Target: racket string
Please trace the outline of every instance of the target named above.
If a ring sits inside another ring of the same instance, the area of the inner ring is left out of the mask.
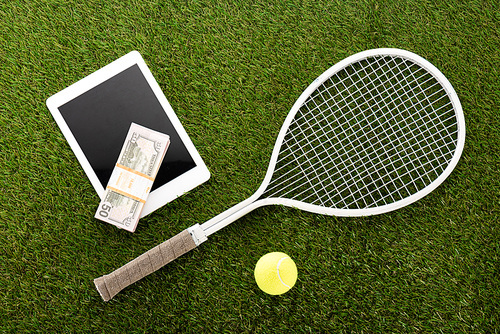
[[[399,193],[399,191],[403,189],[407,185],[402,185],[398,187],[400,188],[395,188],[394,191],[387,194],[386,197],[391,196],[391,198],[394,193]],[[291,192],[295,190],[297,190],[298,187],[290,190],[286,193],[281,194],[281,197],[288,197],[287,195]],[[337,205],[341,202],[345,204],[345,198],[341,197],[340,201],[333,204]],[[293,199],[299,197],[304,193],[304,191],[293,197],[289,197]],[[302,198],[303,201],[306,201],[312,196],[310,195],[307,197]],[[350,196],[354,197],[356,194],[356,192],[352,192],[348,197]],[[453,155],[453,152],[449,151],[447,155]],[[367,195],[363,195],[359,197],[357,197],[361,199],[365,197]],[[422,175],[418,175],[417,178],[421,178],[424,176]],[[399,179],[404,176],[404,174],[399,177],[395,176]],[[316,201],[311,201],[312,205],[316,203]],[[377,173],[377,170],[372,171]],[[267,197],[273,197],[274,195],[270,196]],[[343,190],[339,190],[340,193]],[[318,175],[321,176],[323,175]],[[380,175],[379,176],[381,179]]]
[[[317,191],[316,190],[316,186],[312,183],[310,178],[308,177],[304,179],[306,179],[311,187],[308,189],[312,189],[315,194],[317,198],[321,198]],[[317,169],[312,163],[310,159],[306,159],[306,161],[309,165],[312,173],[316,173],[317,175]],[[304,171],[302,166],[302,162],[298,160],[296,156],[294,156],[294,158],[296,162],[298,167],[300,168],[303,175],[306,175]],[[302,151],[303,155],[306,155],[306,152],[303,151],[303,147],[300,145],[294,145],[297,147]],[[317,151],[313,150],[311,150],[315,153]],[[294,141],[297,138],[293,137]],[[319,178],[316,174],[316,178],[319,179]],[[320,203],[323,204],[325,203]]]
[[[339,123],[339,125],[334,129],[332,129],[332,132],[340,131],[342,128],[344,124],[343,123]],[[306,116],[306,114],[303,114],[302,116],[297,119],[297,121],[301,119],[299,118],[305,118]],[[305,137],[300,140],[302,141],[308,141],[308,139],[309,138]],[[340,93],[335,96],[339,95],[344,92],[340,92]],[[290,154],[293,154],[293,152],[292,150]],[[372,99],[368,100],[366,101],[368,102]],[[329,101],[327,101],[323,103],[327,103]],[[398,106],[395,107],[399,107],[399,104]],[[334,97],[331,98],[334,99]],[[331,128],[331,125],[330,126]]]
[[[418,66],[402,58],[380,57],[373,60],[364,60],[339,72],[322,84],[301,107],[291,124],[284,139],[273,176],[263,197],[283,197],[296,199],[324,206],[348,208],[368,207],[396,201],[424,187],[434,179],[432,174],[439,175],[453,154],[453,143],[456,139],[457,128],[448,129],[447,123],[453,124],[454,113],[443,122],[440,110],[451,105],[451,101],[438,102],[447,96],[437,81]],[[443,131],[446,132],[440,146],[436,141]],[[422,129],[422,123],[430,125]],[[421,114],[429,119],[423,121]],[[432,139],[426,140],[426,133]],[[445,94],[432,97],[440,92]],[[367,105],[375,105],[367,110]],[[371,76],[377,74],[375,81]],[[408,189],[410,183],[414,189]]]
[[[339,123],[337,127],[332,129],[331,124],[328,124],[331,130],[331,133],[336,133],[336,132],[341,130],[343,126],[343,123]],[[304,137],[300,140],[302,141],[297,142],[297,144],[302,144],[302,142],[306,142],[308,141],[308,137]],[[380,124],[377,128],[373,129],[373,131],[382,126],[384,124]],[[293,152],[295,151],[291,150],[290,151],[290,155],[294,154]],[[286,167],[286,165],[282,165],[281,168]],[[323,140],[329,138],[322,138]],[[332,100],[335,97],[331,97]],[[304,114],[302,117],[305,118]],[[298,118],[297,121],[301,119],[299,118]],[[285,139],[285,143],[287,140],[288,139]],[[384,131],[383,128],[382,131]],[[287,157],[282,157],[285,158]],[[285,151],[284,149],[283,151]]]
[[[421,108],[425,110],[427,106],[423,106],[422,101],[422,99],[417,98],[417,95],[415,90],[411,90],[409,91],[405,91],[405,93],[410,99],[413,98],[409,96],[409,93],[412,93],[417,105],[421,107]],[[425,136],[423,136],[422,127],[416,127],[415,129],[419,131],[419,135],[425,138]],[[419,87],[420,91],[423,91],[421,84],[417,81],[419,80],[414,80],[415,84]],[[412,162],[414,161],[419,162],[423,162],[419,159],[415,160],[411,160]],[[410,75],[413,77],[414,76],[414,72],[410,71]],[[406,75],[405,77],[404,75],[404,79],[407,83],[408,81]],[[424,98],[428,100],[428,96],[424,94]],[[439,83],[437,83],[436,81],[431,87],[432,87]],[[437,157],[434,153],[434,159],[437,159]],[[431,118],[426,114],[423,116]],[[430,179],[428,180],[432,182],[432,178],[428,178]],[[430,79],[432,79],[433,78],[429,75]],[[437,93],[436,91],[433,95]],[[444,152],[441,152],[441,156],[442,154]],[[427,105],[430,106],[431,104]],[[421,189],[416,188],[419,190]],[[447,95],[442,95],[445,96]],[[416,106],[411,106],[414,107]],[[435,123],[430,123],[433,124]],[[412,147],[414,146],[409,146]]]
[[[353,101],[353,109],[362,109],[363,104],[369,105],[369,100],[373,100],[374,103],[378,110],[390,109],[388,105],[385,101],[387,97],[381,99],[378,97],[385,93],[389,96],[391,96],[387,91],[384,81],[380,80],[379,85],[375,87],[377,94],[373,94],[373,89],[370,89],[367,84],[360,75],[361,72],[367,77],[366,67],[361,67],[361,70],[353,74],[359,78],[358,82],[361,82],[361,91],[365,92],[364,94],[360,94],[359,98]],[[365,155],[369,156],[370,152],[377,152],[377,149],[373,145],[373,141],[367,140],[368,134],[364,131],[364,127],[360,125],[361,122],[355,125],[359,125],[362,132],[362,137],[365,138],[364,142],[360,148],[364,151]],[[368,185],[362,181],[363,185],[362,188],[351,192],[350,196],[359,192],[361,192],[374,182],[377,180],[372,177]],[[382,123],[378,122],[380,127],[387,122],[389,126],[389,120],[384,112],[380,118],[386,120]],[[375,133],[371,122],[365,123],[371,132]],[[372,203],[376,202],[371,192],[366,193],[372,198]],[[375,159],[365,159],[373,166]],[[387,168],[383,165],[381,166],[386,174],[388,172]],[[380,174],[377,169],[373,170],[376,172],[379,179],[381,178]],[[366,100],[366,95],[369,95],[370,99]],[[385,134],[386,130],[382,129],[382,134]],[[364,170],[369,170],[364,164]],[[364,201],[364,195],[359,198]],[[368,66],[373,67],[368,62]],[[361,157],[358,161],[363,161]],[[370,146],[366,149],[365,149],[367,145]],[[360,104],[358,100],[362,100]],[[384,150],[384,146],[380,148]],[[360,178],[360,180],[364,180],[364,178]],[[387,153],[385,150],[383,154]],[[382,92],[380,88],[384,90]]]
[[[297,190],[297,187],[292,189],[287,193],[282,194],[284,195],[288,195],[288,193],[294,190]],[[380,160],[379,165],[385,166],[384,165],[383,163],[386,161],[381,161]],[[395,155],[391,156],[388,156],[386,159],[386,160],[391,158]],[[374,168],[373,172],[377,172],[377,169]],[[329,176],[331,179],[331,174],[326,173],[328,174],[326,176]],[[373,167],[377,167],[377,165],[373,164]],[[337,173],[342,172],[342,170],[338,171],[337,172]],[[366,172],[368,172],[371,170],[367,169]],[[347,168],[348,167],[347,165],[343,168]],[[330,170],[326,171],[329,172],[332,170]],[[324,176],[325,175],[318,175],[320,176]],[[294,183],[298,182],[297,181],[293,182]],[[380,178],[381,178],[380,174],[379,177]],[[324,172],[323,174],[325,174]]]
[[[335,132],[331,131],[332,129],[331,124],[330,122],[326,122],[326,127],[327,125],[330,129],[329,133],[324,130],[324,127],[320,127],[323,133],[324,136],[325,134],[327,138],[326,140],[331,144],[333,143],[331,139],[336,139]],[[330,184],[335,184],[335,182],[333,182],[332,175],[327,171],[329,171],[325,165],[324,162],[322,168],[323,172],[321,175],[325,174],[329,177],[330,181]],[[312,101],[314,105],[312,109],[311,109],[307,106],[304,107],[308,109],[308,112],[312,114],[314,110],[318,109],[319,108],[314,99]],[[328,160],[325,161],[331,162],[333,160],[332,155],[328,154]],[[317,143],[318,141],[323,147],[323,144],[324,140],[319,139],[318,137]],[[329,138],[328,134],[334,134],[334,136]],[[341,146],[341,149],[345,151],[345,146]],[[338,192],[338,188],[334,186],[334,189]],[[327,191],[326,190],[325,194],[329,194],[331,192]],[[300,193],[295,197],[302,195],[302,193]],[[324,161],[326,159],[320,159],[320,161]],[[349,140],[349,136],[345,139]],[[352,145],[352,141],[348,144]],[[321,116],[325,115],[322,112]],[[323,199],[320,196],[319,200]],[[331,201],[330,197],[327,199]],[[313,146],[312,149],[316,149]],[[324,152],[328,152],[326,149]],[[348,171],[349,174],[352,171]],[[318,181],[322,183],[324,182]],[[306,198],[306,199],[310,197],[310,196]],[[321,94],[321,92],[318,93]]]
[[[391,155],[393,156],[389,156],[384,160],[380,162],[376,165],[373,165],[374,168],[371,172],[370,169],[366,169],[361,175],[365,174],[369,174],[370,172],[375,173],[379,176],[379,180],[383,177],[378,173],[377,165],[382,165],[380,166],[384,169],[384,162],[393,158],[396,154]],[[341,174],[345,171],[349,173],[348,169],[349,165],[345,165],[344,170],[336,170],[335,166],[330,169],[319,175],[319,177],[331,175],[329,172],[337,172],[333,175]],[[411,170],[404,174],[393,176],[394,179],[391,179],[393,183],[395,179],[400,180],[405,176],[410,174],[415,170]],[[281,197],[289,197],[288,195],[292,192],[297,190],[300,187],[296,187],[291,189],[287,192],[281,194]],[[345,197],[341,197],[341,202],[345,203],[345,199],[351,196],[355,196],[358,192],[356,190]],[[388,196],[392,196],[392,194],[399,191],[403,189],[406,185],[395,189],[395,191],[388,193]],[[341,193],[345,190],[347,190],[348,184],[343,184],[346,186],[345,188],[337,189],[337,193]],[[294,199],[301,196],[304,192],[302,192],[290,198]],[[309,196],[302,199],[303,201],[307,200],[312,196]],[[441,164],[441,168],[446,166],[447,162]],[[452,150],[446,155],[453,155]],[[416,177],[421,179],[422,175]],[[364,196],[361,196],[360,199],[364,199]],[[339,202],[336,202],[335,205],[339,205]],[[310,203],[315,204],[315,200]],[[278,193],[274,193],[271,197]],[[294,182],[295,184],[298,180]],[[386,174],[389,175],[389,173]]]
[[[410,82],[407,81],[407,76],[403,75],[404,71],[410,69],[407,67],[400,68],[396,63],[395,66],[388,66],[388,71],[395,77],[401,74],[402,79],[395,82],[401,87],[397,88],[392,81],[387,75],[387,72],[382,73],[386,80],[386,81],[390,87],[385,87],[383,93],[385,93],[389,96],[391,96],[389,89],[400,95],[398,92],[402,92],[402,95],[407,97],[405,99],[401,99],[401,105],[405,106],[406,102],[410,100],[409,92],[415,92],[411,89],[405,89],[405,87],[410,87],[414,82],[418,84],[417,80]],[[390,120],[386,120],[393,130],[395,126],[397,127],[396,131],[391,131],[395,133],[394,137],[397,141],[398,147],[402,147],[406,153],[406,157],[416,153],[413,145],[402,145],[399,134],[403,135],[404,131],[401,127],[399,121],[391,125]],[[410,168],[416,169],[415,168],[414,162],[422,162],[419,160],[413,159],[409,159],[407,164],[403,164],[404,169],[407,170],[405,174],[409,173],[408,165],[411,164]],[[421,189],[420,186],[415,183],[416,179],[410,179],[413,186],[417,191]],[[385,103],[385,99],[381,101],[386,105],[380,107],[376,101],[376,104],[380,109],[387,108],[391,107]],[[402,111],[398,109],[400,114],[410,111],[406,108]],[[400,162],[404,160],[397,150]],[[393,69],[398,69],[399,73],[394,73]],[[421,127],[414,127],[416,129],[421,131]],[[396,62],[392,57],[389,61]],[[412,152],[408,152],[408,148],[413,150]],[[381,58],[381,60],[385,60],[385,58]],[[420,101],[416,100],[418,104]],[[413,134],[412,130],[409,131]],[[409,72],[413,74],[413,71]],[[422,75],[426,77],[426,74]],[[392,166],[396,168],[398,167]]]
[[[273,183],[276,184],[276,181],[287,176],[289,173],[288,174],[284,174],[279,177],[276,179],[275,179]],[[268,192],[272,190],[278,186],[276,185],[273,187],[268,188]],[[355,150],[359,147],[354,147],[350,151]],[[347,154],[351,152],[349,151],[344,153]],[[378,164],[373,164],[374,167],[378,166],[376,165]],[[409,141],[407,141],[401,144],[405,144]],[[390,156],[386,159],[394,157],[392,156]],[[304,172],[309,170],[309,168],[307,168]],[[286,148],[285,150],[282,151],[286,151]],[[385,161],[380,161],[383,162]],[[281,168],[277,169],[278,170]],[[331,175],[330,178],[331,180]],[[453,115],[452,117],[454,117]],[[383,169],[383,166],[382,167]]]

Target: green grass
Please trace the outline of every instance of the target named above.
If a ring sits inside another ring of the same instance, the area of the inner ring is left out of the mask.
[[[500,332],[500,164],[499,83],[500,15],[495,1],[464,0],[321,1],[151,1],[4,1],[0,5],[0,233],[0,333],[123,332],[255,332],[386,333],[390,332],[495,333]],[[384,215],[361,218],[324,217],[278,206],[259,209],[212,236],[205,244],[103,303],[91,280],[113,270],[152,247],[195,223],[201,223],[251,195],[261,183],[279,128],[297,97],[324,70],[351,54],[374,47],[395,47],[410,50],[429,60],[447,76],[462,101],[468,133],[463,157],[454,172],[437,190],[411,206]],[[46,98],[134,49],[140,51],[213,175],[210,181],[143,219],[134,235],[93,219],[99,199],[45,105]],[[260,293],[253,279],[253,267],[260,256],[271,251],[285,251],[298,263],[299,281],[290,292],[277,298]]]

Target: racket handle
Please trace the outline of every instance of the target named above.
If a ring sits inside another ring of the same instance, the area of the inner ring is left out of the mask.
[[[193,249],[202,242],[206,240],[205,236],[201,241],[196,234],[191,235],[193,227],[185,230],[141,255],[128,263],[109,274],[94,279],[94,283],[97,289],[104,301],[110,301],[115,295],[128,286],[159,269],[170,262]]]

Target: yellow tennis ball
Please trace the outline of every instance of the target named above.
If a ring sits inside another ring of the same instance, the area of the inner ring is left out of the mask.
[[[260,289],[271,295],[277,295],[285,293],[293,287],[297,279],[297,268],[294,262],[287,254],[280,252],[273,252],[265,255],[260,258],[257,263],[254,272],[255,279]]]

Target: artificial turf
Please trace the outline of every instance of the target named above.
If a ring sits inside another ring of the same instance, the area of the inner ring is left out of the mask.
[[[0,3],[0,233],[0,333],[123,332],[240,332],[397,333],[416,332],[459,333],[496,333],[500,331],[500,174],[499,84],[500,12],[496,1],[463,0],[309,1],[148,1],[4,1]],[[200,247],[125,290],[105,304],[93,286],[93,279],[109,272],[193,224],[201,223],[251,195],[261,183],[279,128],[297,97],[321,72],[355,52],[378,47],[402,48],[421,55],[441,70],[455,88],[463,106],[468,134],[462,158],[451,176],[431,194],[410,206],[386,214],[361,218],[340,218],[313,214],[282,207],[260,208],[215,234]],[[92,218],[100,200],[44,103],[48,97],[132,50],[139,50],[212,174],[208,182],[141,220],[134,235]],[[284,296],[268,296],[259,290],[253,279],[253,267],[263,253],[282,250],[295,260],[300,275],[296,286]]]

